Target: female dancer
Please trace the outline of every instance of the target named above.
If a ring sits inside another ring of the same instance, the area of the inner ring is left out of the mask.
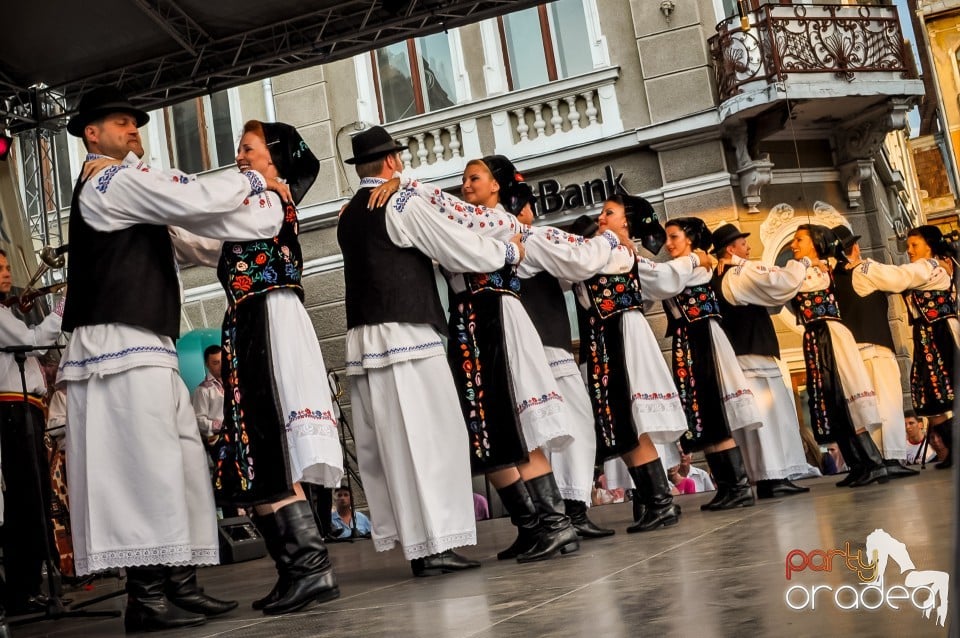
[[[218,451],[215,472],[215,488],[220,501],[256,505],[257,521],[278,571],[278,582],[268,596],[253,603],[267,615],[293,612],[315,601],[322,602],[340,596],[327,551],[300,483],[305,482],[336,487],[342,474],[342,456],[322,354],[313,327],[303,305],[302,264],[296,206],[315,179],[320,165],[295,128],[284,123],[266,123],[253,120],[245,124],[237,155],[238,168],[259,170],[263,175],[285,179],[292,197],[284,201],[261,195],[266,220],[276,220],[278,229],[270,239],[223,243],[217,273],[227,295],[228,305],[223,324],[225,398],[223,440]]]
[[[800,290],[792,303],[798,322],[804,325],[803,347],[807,377],[808,403],[817,441],[821,443],[836,442],[851,471],[837,486],[861,487],[874,482],[883,483],[889,481],[883,458],[868,431],[881,426],[881,419],[874,389],[852,334],[839,320],[842,309],[837,305],[832,289],[832,279],[828,270],[821,267],[825,259],[834,252],[832,246],[834,235],[826,227],[804,223],[796,231],[791,247],[795,259],[809,258],[813,265],[809,268]]]
[[[683,291],[663,303],[668,321],[668,332],[673,338],[673,372],[686,415],[688,431],[681,440],[684,451],[703,450],[717,485],[717,493],[711,501],[701,506],[702,510],[721,510],[752,506],[755,502],[741,451],[732,436],[732,431],[753,429],[761,426],[762,422],[758,406],[749,385],[740,368],[734,351],[720,324],[720,309],[711,283],[713,270],[705,269],[691,278]],[[689,255],[694,249],[707,250],[712,242],[711,234],[702,220],[693,216],[669,220],[665,225],[667,233],[666,249],[673,258]]]
[[[586,516],[590,499],[596,451],[592,412],[586,390],[571,351],[572,338],[561,280],[578,281],[597,272],[606,264],[610,251],[599,241],[598,250],[573,252],[564,248],[572,237],[555,229],[537,228],[535,241],[528,238],[528,255],[518,268],[521,284],[520,300],[539,334],[552,373],[563,398],[574,441],[561,451],[544,451],[563,499],[565,511],[581,539],[613,535],[615,530],[599,528]],[[519,179],[514,165],[504,156],[495,155],[469,162],[464,173],[464,198],[470,203],[504,210],[516,216],[521,223],[531,226],[534,219],[531,204],[534,198],[531,188]],[[617,246],[616,238],[610,239],[611,246]],[[572,243],[584,242],[577,236]]]
[[[625,463],[634,482],[634,523],[627,528],[628,533],[649,531],[678,523],[681,511],[673,502],[670,486],[657,448],[671,449],[687,428],[682,404],[661,353],[658,342],[643,314],[643,301],[667,299],[682,290],[694,273],[708,272],[698,267],[708,259],[703,250],[659,264],[619,249],[601,273],[576,285],[575,292],[581,316],[581,361],[586,367],[588,389],[594,414],[598,459],[602,461],[619,455]],[[616,233],[622,244],[630,245],[644,218],[652,217],[652,206],[642,198],[615,194],[605,202],[598,221],[599,231]]]
[[[887,265],[868,259],[852,264],[854,291],[864,296],[876,291],[903,293],[908,307],[909,320],[913,328],[914,349],[911,376],[911,396],[916,415],[928,417],[930,425],[940,436],[949,450],[948,456],[935,465],[939,469],[952,468],[952,425],[950,419],[955,394],[953,376],[955,351],[960,345],[960,326],[957,319],[956,294],[952,279],[954,268],[955,251],[944,239],[939,229],[929,224],[910,229],[907,236],[907,253],[912,263],[904,265]]]

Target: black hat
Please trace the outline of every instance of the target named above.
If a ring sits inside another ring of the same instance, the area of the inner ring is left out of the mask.
[[[318,174],[320,164],[299,133],[293,126],[279,122],[261,122],[267,148],[280,177],[284,178],[290,188],[294,204],[298,204],[314,182]]]
[[[734,224],[727,223],[717,228],[712,234],[713,239],[714,251],[717,254],[721,253],[727,246],[736,240],[743,237],[747,237],[751,234],[740,231]]]
[[[834,235],[841,246],[844,252],[848,251],[861,237],[861,235],[855,235],[846,225],[838,225],[831,229]]]
[[[344,161],[348,164],[364,164],[404,149],[404,145],[395,141],[386,129],[380,126],[374,126],[351,137],[353,157]]]
[[[148,114],[144,111],[134,107],[124,95],[116,88],[112,86],[104,86],[93,89],[82,96],[78,105],[76,114],[71,117],[67,125],[67,129],[70,134],[77,137],[83,137],[84,130],[87,125],[112,113],[128,113],[135,117],[138,128],[144,126],[149,120]]]

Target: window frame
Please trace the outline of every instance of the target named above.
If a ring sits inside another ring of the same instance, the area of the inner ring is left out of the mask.
[[[217,133],[214,122],[211,95],[205,94],[158,110],[162,115],[162,131],[166,144],[168,167],[186,172],[179,164],[177,154],[177,132],[174,126],[172,108],[191,101],[196,107],[200,149],[200,169],[197,174],[222,169],[231,165],[236,157],[232,154],[226,158],[220,158],[217,149],[216,139]],[[243,123],[240,107],[238,87],[225,90],[229,108],[229,131],[236,147],[238,135]]]
[[[404,39],[410,67],[416,113],[400,119],[388,122],[385,119],[383,102],[377,58],[377,52],[385,47],[372,50],[355,58],[355,67],[360,95],[358,97],[358,109],[361,119],[369,120],[375,112],[377,123],[387,125],[413,118],[424,116],[447,107],[426,111],[427,102],[424,96],[424,86],[417,40],[425,36]],[[453,74],[452,99],[455,106],[471,99],[463,57],[459,29],[452,29],[446,32],[448,46]],[[369,91],[369,95],[364,94],[364,87]]]

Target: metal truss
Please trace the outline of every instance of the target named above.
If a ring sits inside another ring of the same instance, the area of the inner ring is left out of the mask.
[[[39,88],[36,96],[30,87],[19,87],[0,73],[0,123],[15,129],[41,126],[59,128],[69,108],[55,114],[41,107],[48,102],[67,103],[73,108],[82,94],[91,88],[102,85],[117,85],[136,105],[148,110],[183,101],[187,99],[303,68],[342,59],[412,37],[429,34],[542,3],[532,0],[415,0],[409,2],[384,0],[359,0],[326,3],[324,8],[307,11],[295,17],[248,30],[214,38],[174,0],[131,0],[177,43],[178,49],[146,61],[122,65],[100,74],[69,81],[60,86]],[[271,3],[262,3],[268,15]]]
[[[19,147],[22,158],[24,186],[24,201],[28,232],[32,241],[31,249],[38,249],[48,245],[60,246],[64,242],[61,213],[62,204],[56,182],[58,173],[56,155],[54,151],[54,139],[56,132],[48,128],[33,128],[19,134]]]

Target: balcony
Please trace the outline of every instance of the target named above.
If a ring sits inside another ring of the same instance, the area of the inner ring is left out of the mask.
[[[423,180],[435,180],[442,184],[457,182],[468,160],[480,157],[482,154],[477,121],[488,117],[493,134],[495,152],[517,161],[543,154],[555,153],[608,139],[624,132],[616,99],[615,85],[619,77],[619,68],[605,68],[586,74],[554,82],[548,85],[487,97],[387,125],[392,136],[407,148],[400,152],[407,171]]]
[[[791,100],[802,106],[796,113],[791,106],[791,116],[800,118],[800,122],[832,122],[860,113],[893,97],[906,98],[923,95],[923,84],[918,80],[909,43],[904,40],[895,7],[846,5],[763,5],[741,20],[735,16],[720,23],[709,44],[717,80],[721,119],[742,119],[766,110],[772,103]]]

